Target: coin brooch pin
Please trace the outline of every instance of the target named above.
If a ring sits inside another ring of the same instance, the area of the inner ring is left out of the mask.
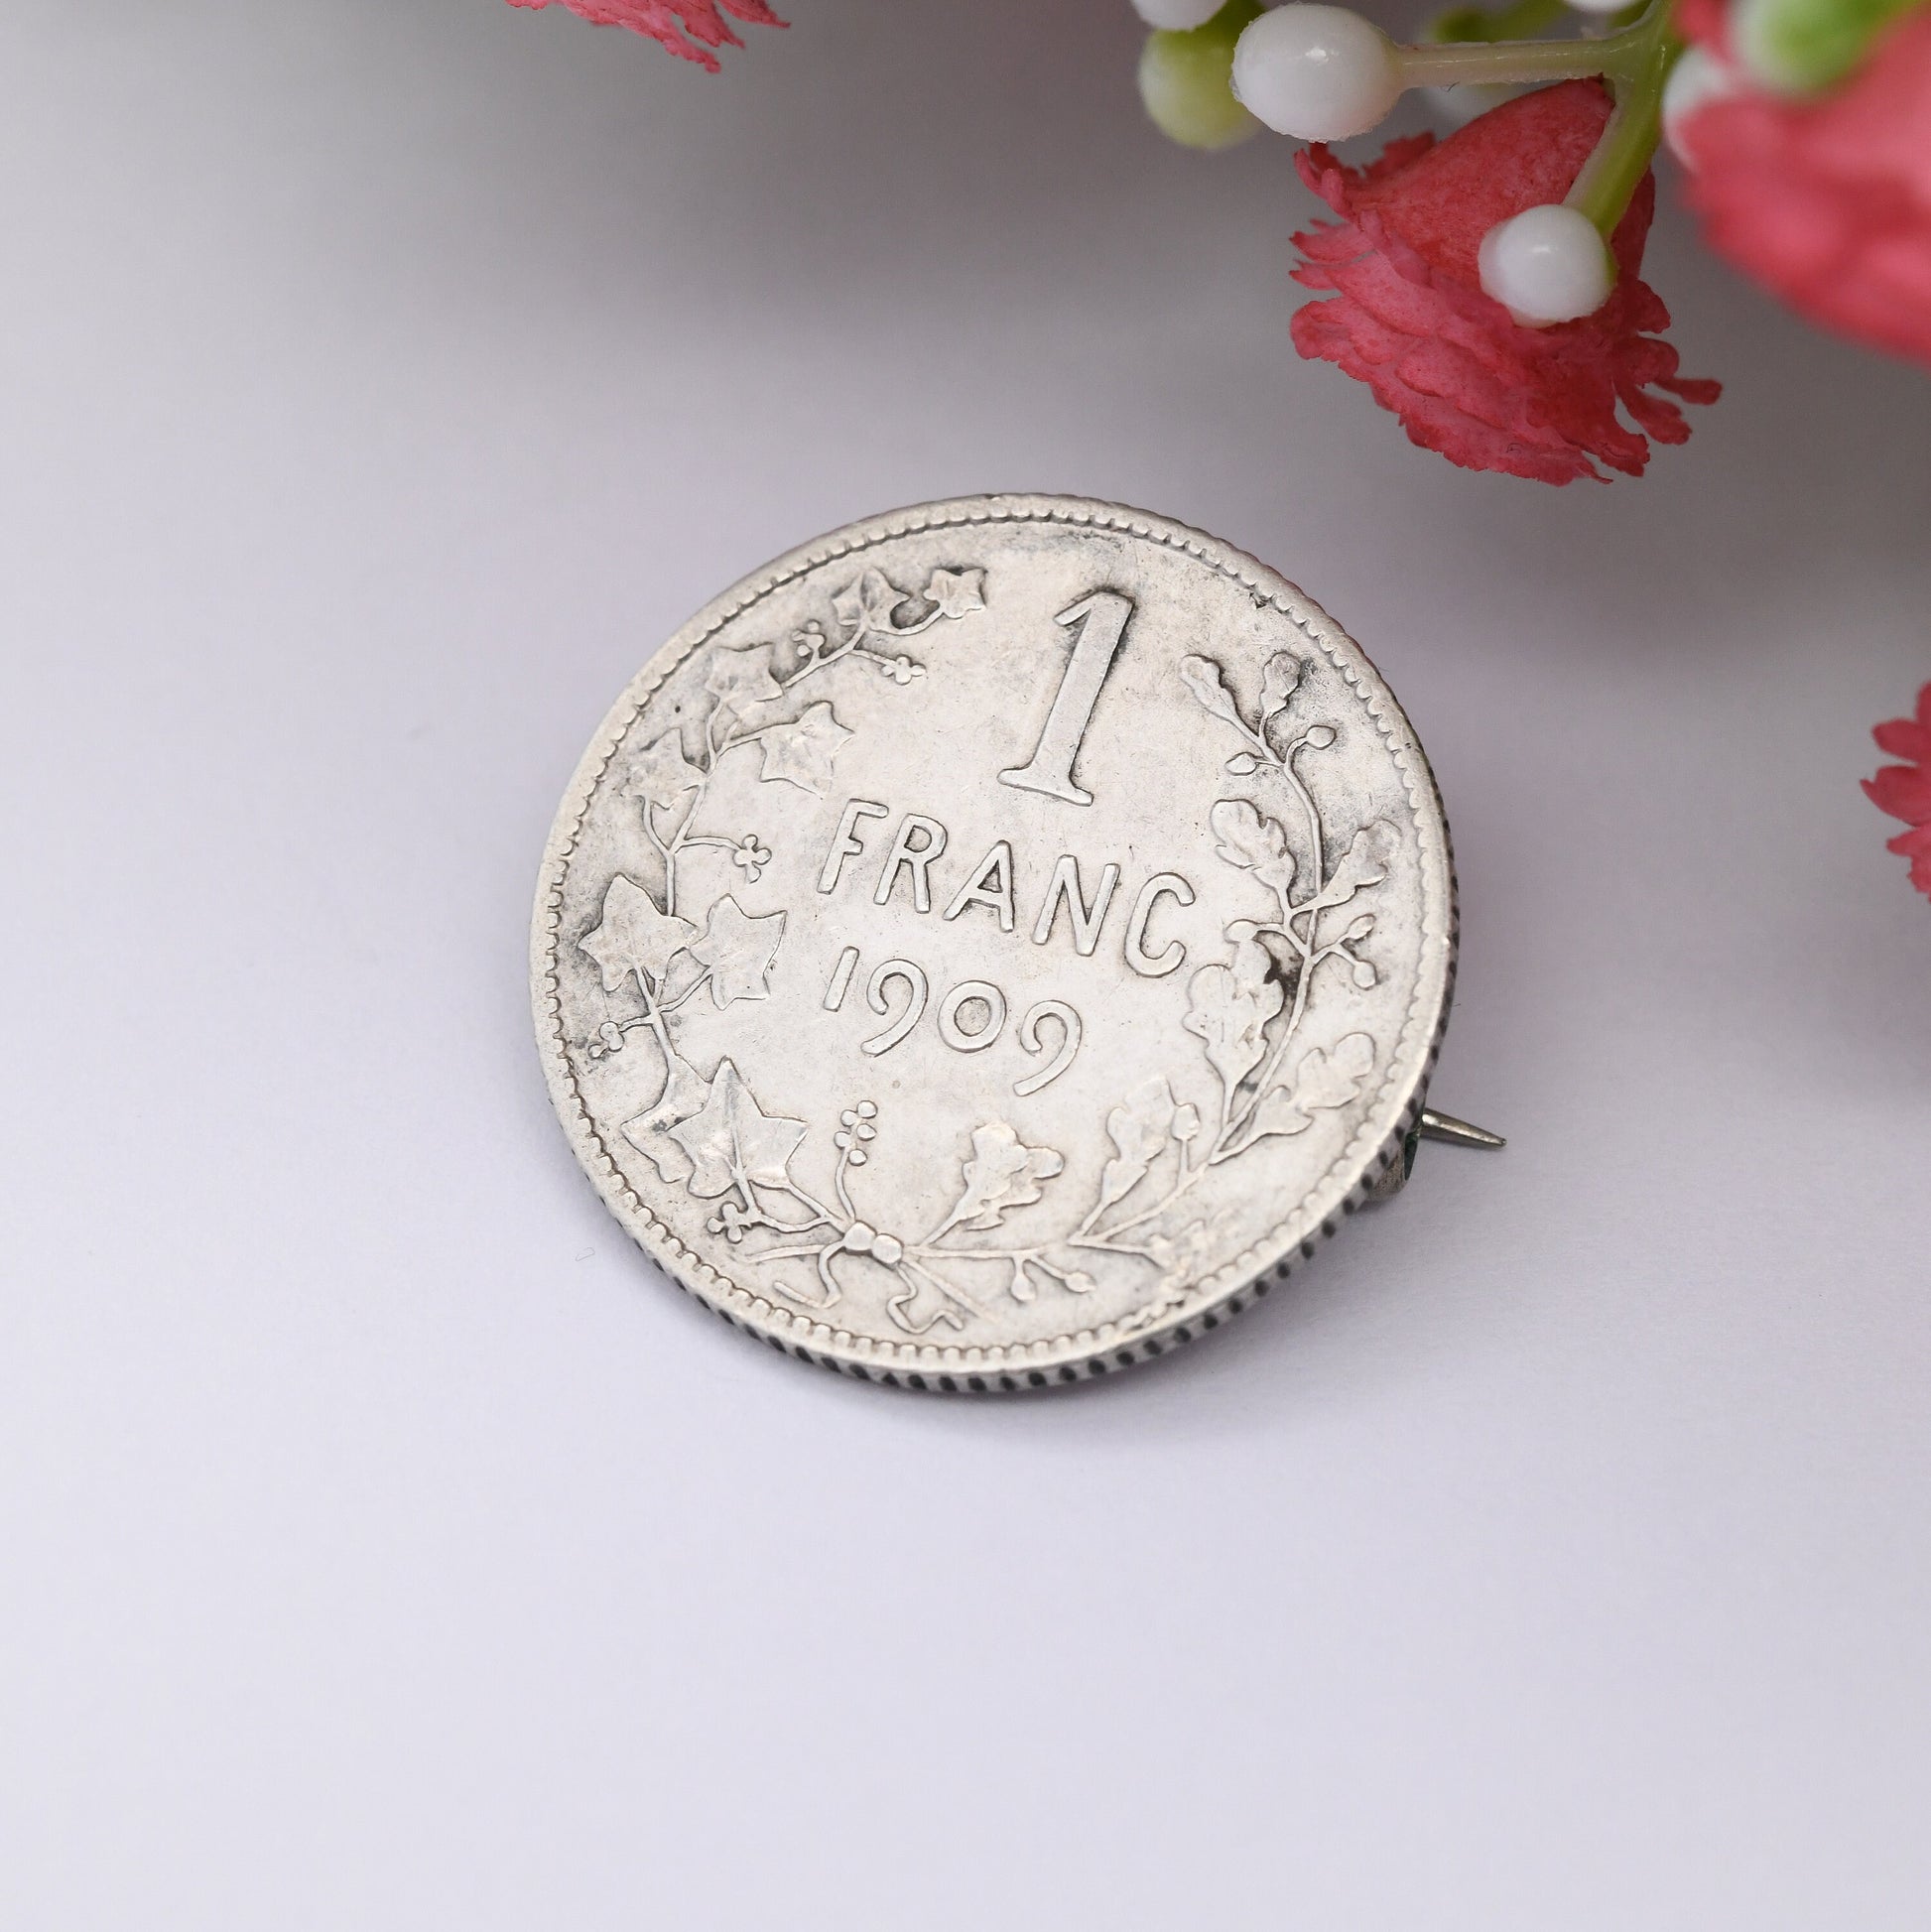
[[[660,1267],[713,1310],[789,1353],[868,1379],[948,1390],[1011,1389],[1084,1379],[1158,1354],[1242,1309],[1355,1208],[1402,1185],[1420,1132],[1491,1146],[1499,1140],[1424,1107],[1454,980],[1456,916],[1448,832],[1430,769],[1407,718],[1360,649],[1289,581],[1211,536],[1158,517],[1075,497],[1010,495],[935,503],[850,525],[751,575],[696,616],[644,668],[597,730],[562,805],[543,861],[533,935],[534,1012],[550,1090],[571,1143],[610,1210]]]

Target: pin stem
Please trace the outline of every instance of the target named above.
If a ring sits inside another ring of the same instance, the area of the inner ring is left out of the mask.
[[[1425,1107],[1418,1122],[1418,1130],[1424,1137],[1464,1146],[1487,1149],[1500,1149],[1506,1146],[1505,1138],[1449,1114]]]

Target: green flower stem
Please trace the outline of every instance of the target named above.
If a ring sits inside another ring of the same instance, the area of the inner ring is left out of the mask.
[[[1568,79],[1594,77],[1607,72],[1608,52],[1615,38],[1597,41],[1583,40],[1458,43],[1401,47],[1398,51],[1403,81],[1410,86],[1450,86],[1462,84],[1550,84]]]
[[[1601,77],[1609,85],[1614,103],[1609,120],[1566,197],[1567,204],[1585,214],[1609,241],[1645,174],[1660,139],[1662,86],[1683,47],[1671,31],[1674,0],[1653,0],[1630,25],[1601,39],[1499,41],[1482,40],[1404,47],[1398,52],[1404,78],[1410,85],[1502,84],[1548,84],[1574,78]],[[1545,0],[1518,0],[1515,6],[1485,21],[1492,30],[1517,31],[1539,20]],[[1434,31],[1472,31],[1468,14],[1443,15]]]
[[[1425,25],[1423,39],[1426,44],[1518,42],[1534,39],[1561,23],[1567,12],[1566,0],[1517,0],[1512,4],[1492,13],[1476,6],[1456,7],[1431,19]]]
[[[1642,16],[1628,28],[1600,39],[1500,41],[1403,46],[1398,51],[1404,80],[1410,85],[1500,84],[1548,84],[1567,79],[1604,76],[1616,85],[1639,74],[1652,63],[1656,43],[1666,39],[1673,0],[1654,0]]]
[[[1585,214],[1609,242],[1650,165],[1661,135],[1661,105],[1664,82],[1683,47],[1667,31],[1668,7],[1657,8],[1664,23],[1642,64],[1626,75],[1617,71],[1609,76],[1614,96],[1614,107],[1599,141],[1565,198],[1568,205]]]

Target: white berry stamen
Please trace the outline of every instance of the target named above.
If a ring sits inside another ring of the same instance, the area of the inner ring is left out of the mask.
[[[1234,96],[1262,123],[1280,133],[1308,141],[1333,141],[1368,131],[1388,115],[1406,86],[1400,49],[1373,24],[1348,9],[1318,4],[1287,4],[1259,16],[1242,32],[1233,57],[1231,83]]]
[[[1221,10],[1225,0],[1131,0],[1134,8],[1146,25],[1158,31],[1191,31],[1205,24]]]
[[[1681,54],[1665,82],[1661,99],[1662,136],[1678,161],[1688,168],[1695,165],[1684,144],[1681,134],[1687,121],[1706,105],[1740,92],[1742,84],[1733,68],[1704,49],[1693,47]]]
[[[1614,286],[1614,264],[1597,226],[1580,210],[1560,203],[1533,206],[1491,228],[1480,244],[1479,263],[1482,291],[1504,306],[1516,322],[1532,328],[1574,321],[1597,312]]]

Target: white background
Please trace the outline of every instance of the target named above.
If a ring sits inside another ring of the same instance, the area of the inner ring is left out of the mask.
[[[1924,1923],[1930,1739],[1931,921],[1856,783],[1931,664],[1931,392],[1922,375],[1817,337],[1703,255],[1669,211],[1649,257],[1689,369],[1731,387],[1646,481],[1561,490],[1461,472],[1411,448],[1360,388],[1291,352],[1288,233],[1310,212],[1279,141],[1210,160],[1165,148],[1138,117],[1126,0],[804,0],[713,79],[616,34],[480,0],[14,0],[0,32],[3,974],[0,1246],[0,1923],[25,1932],[787,1928],[1887,1932]],[[1223,534],[1301,580],[1377,657],[1432,749],[1459,838],[1466,950],[1438,1099],[1512,1136],[1500,1157],[1428,1150],[1411,1187],[1236,1327],[1153,1368],[1055,1398],[976,1404],[862,1388],[754,1348],[653,1277],[580,1178],[544,1098],[524,995],[527,901],[552,808],[603,708],[656,644],[708,596],[794,541],[901,501],[989,488],[1059,488],[1148,505]]]

